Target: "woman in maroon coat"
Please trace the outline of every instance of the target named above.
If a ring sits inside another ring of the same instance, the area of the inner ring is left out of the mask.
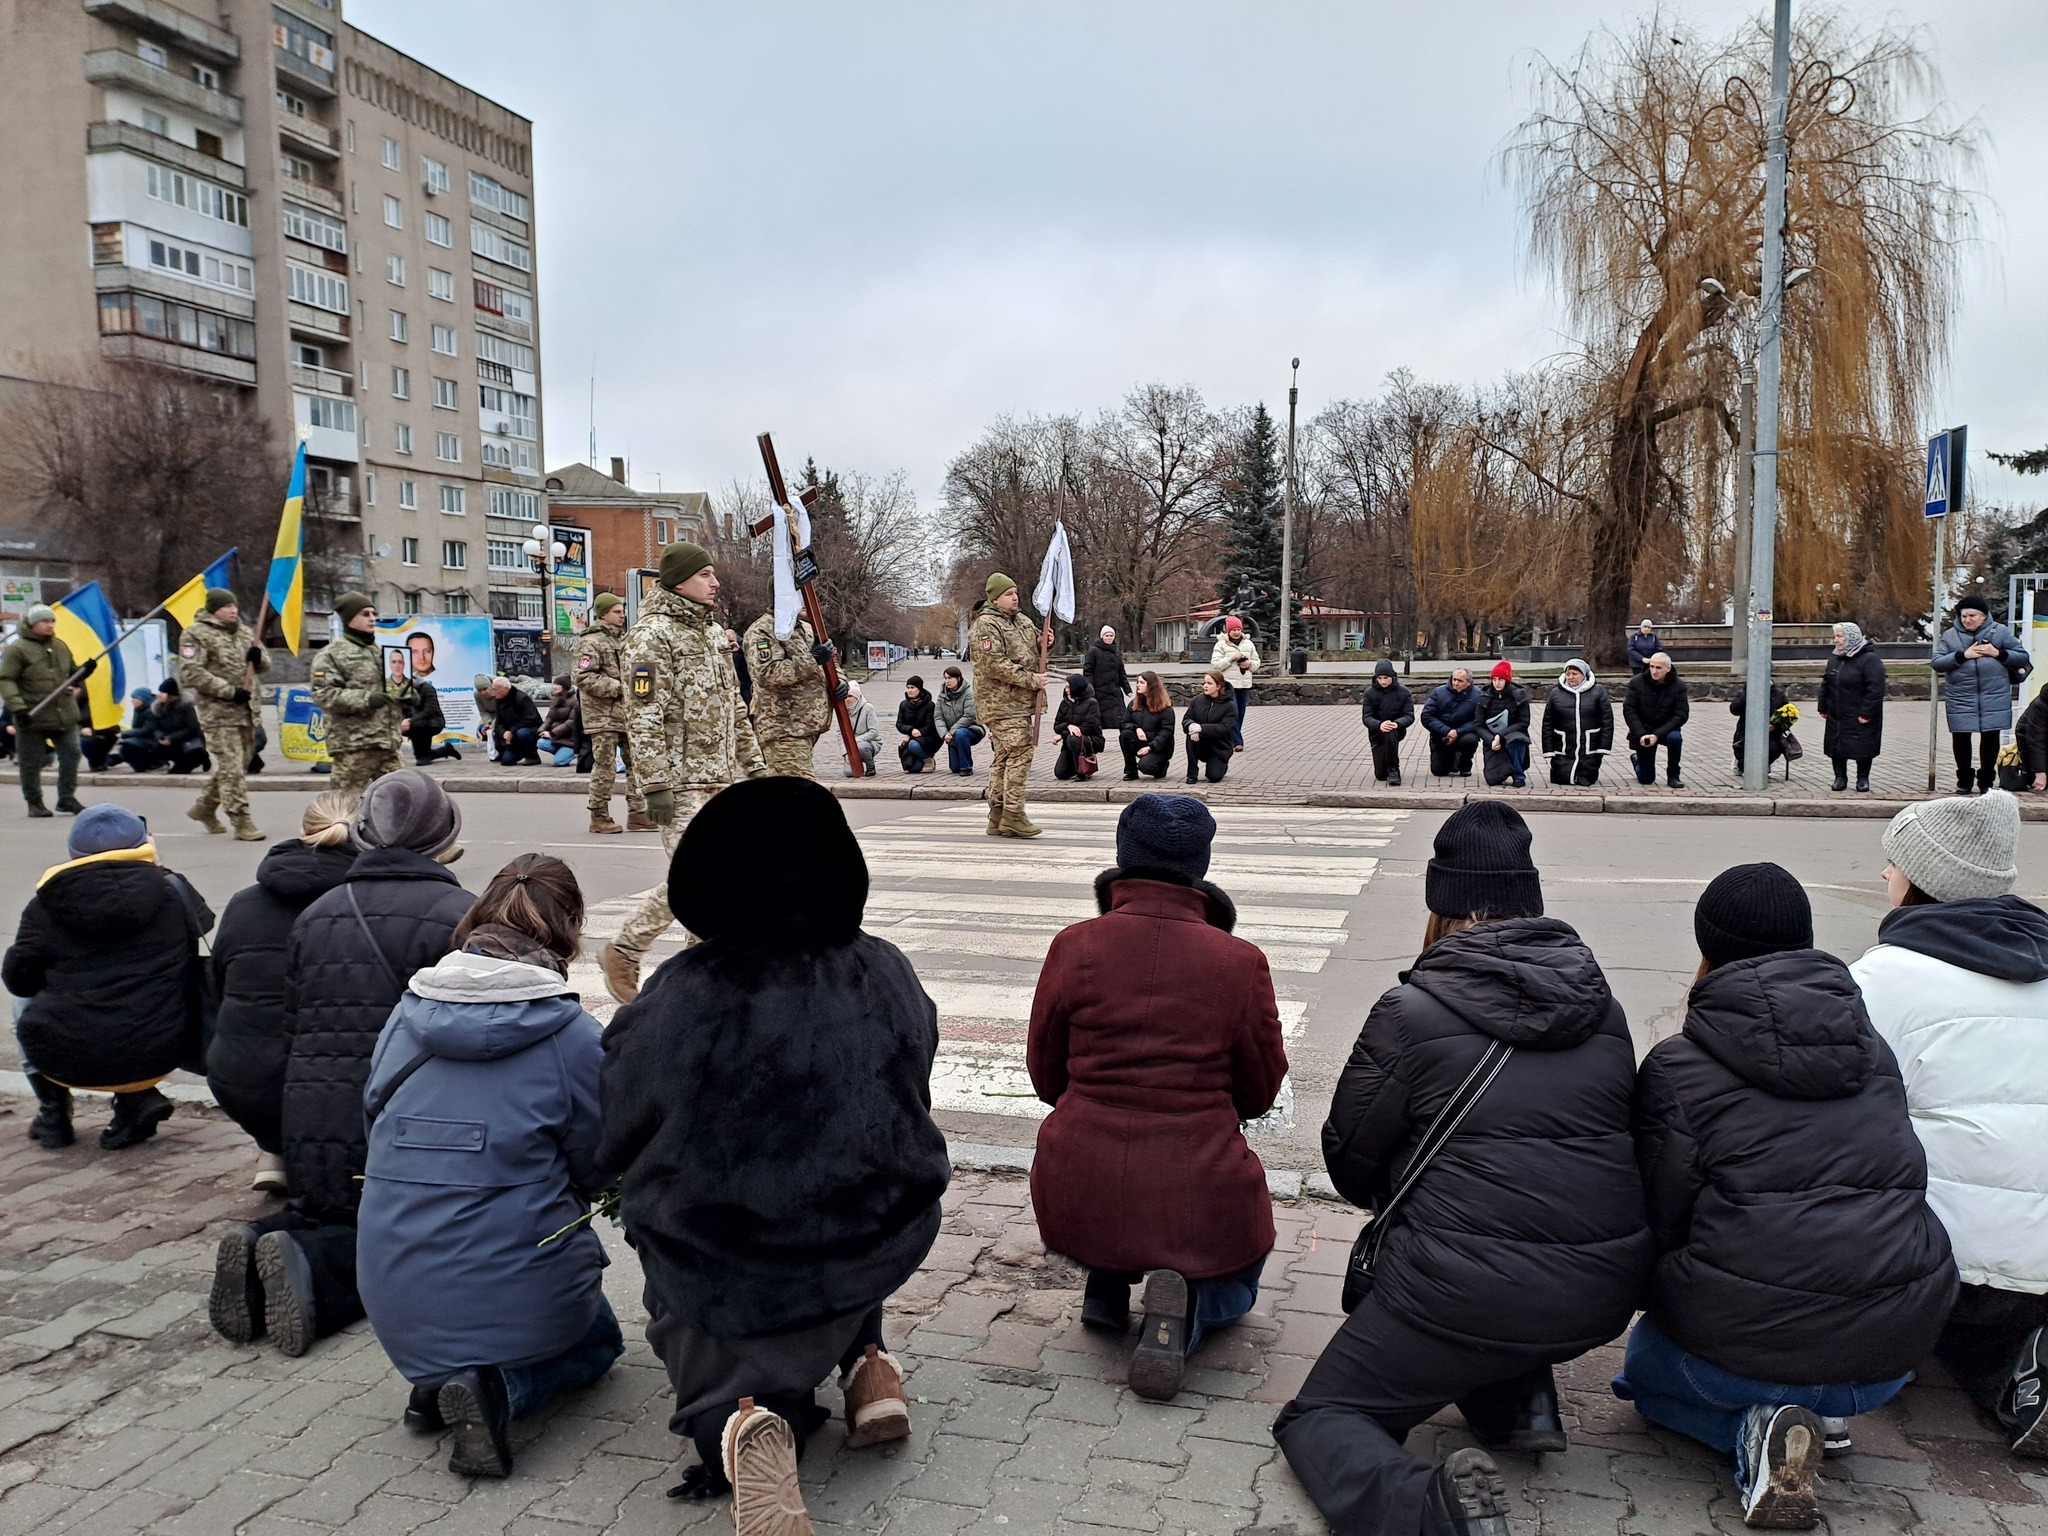
[[[1139,1395],[1164,1401],[1178,1392],[1185,1360],[1207,1330],[1237,1322],[1249,1311],[1275,1234],[1264,1171],[1238,1126],[1270,1109],[1288,1068],[1268,964],[1258,947],[1230,935],[1236,912],[1228,896],[1204,880],[1216,827],[1207,807],[1191,797],[1146,794],[1129,803],[1117,824],[1117,865],[1096,879],[1100,917],[1065,929],[1054,941],[1040,974],[1029,1033],[1028,1066],[1035,1090],[1054,1110],[1040,1129],[1031,1178],[1035,1211],[1044,1243],[1089,1268],[1083,1325],[1121,1334],[1129,1327],[1130,1285],[1144,1277],[1143,1322],[1128,1381]]]

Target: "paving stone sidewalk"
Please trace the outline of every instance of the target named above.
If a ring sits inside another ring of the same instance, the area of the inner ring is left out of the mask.
[[[616,1259],[606,1286],[626,1326],[630,1349],[604,1382],[520,1427],[517,1472],[505,1481],[461,1479],[445,1471],[446,1444],[399,1426],[405,1389],[362,1324],[295,1359],[219,1341],[204,1319],[214,1238],[225,1223],[269,1208],[246,1188],[252,1148],[228,1121],[183,1108],[145,1148],[106,1154],[95,1145],[105,1100],[84,1107],[77,1147],[49,1154],[25,1141],[26,1103],[0,1103],[0,1536],[221,1536],[347,1533],[539,1536],[729,1531],[729,1506],[665,1499],[691,1454],[668,1430],[666,1380],[642,1338],[638,1269],[615,1231],[600,1223]],[[1273,1447],[1269,1424],[1338,1322],[1339,1274],[1359,1218],[1328,1204],[1277,1205],[1279,1240],[1254,1317],[1202,1347],[1174,1404],[1142,1403],[1120,1386],[1126,1352],[1079,1328],[1080,1274],[1039,1244],[1023,1179],[962,1172],[946,1199],[946,1226],[926,1266],[890,1303],[888,1337],[911,1371],[914,1435],[900,1445],[848,1453],[837,1418],[812,1441],[803,1462],[804,1493],[820,1532],[1085,1536],[1315,1536],[1326,1529]],[[1857,1454],[1828,1464],[1823,1500],[1831,1532],[2014,1536],[2048,1532],[2048,1467],[2015,1462],[1952,1386],[1927,1380],[1884,1412],[1855,1422]],[[1610,1345],[1562,1371],[1574,1444],[1563,1456],[1502,1459],[1516,1495],[1516,1536],[1679,1536],[1742,1530],[1725,1468],[1702,1448],[1647,1426],[1605,1390],[1620,1353]],[[1410,1438],[1427,1455],[1469,1442],[1454,1409]]]

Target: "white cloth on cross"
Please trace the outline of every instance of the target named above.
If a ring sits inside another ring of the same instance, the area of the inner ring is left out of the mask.
[[[771,533],[773,544],[773,566],[774,630],[778,639],[788,639],[802,611],[802,603],[794,572],[795,551],[810,547],[811,530],[807,512],[800,498],[793,498],[788,507],[776,507]],[[789,534],[793,514],[797,543],[793,548]]]
[[[1073,566],[1068,538],[1062,522],[1056,522],[1033,596],[1033,604],[1040,614],[1071,623],[1076,613]]]

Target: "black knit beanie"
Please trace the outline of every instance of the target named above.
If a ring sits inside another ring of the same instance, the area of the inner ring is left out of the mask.
[[[1120,814],[1116,831],[1116,848],[1119,867],[1125,870],[1158,870],[1173,873],[1192,883],[1202,880],[1208,872],[1217,824],[1207,806],[1194,797],[1148,793],[1135,797]]]
[[[1530,855],[1532,834],[1521,814],[1499,800],[1483,800],[1467,805],[1449,817],[1438,831],[1426,872],[1425,901],[1430,913],[1449,918],[1483,917],[1494,919],[1543,915],[1544,908],[1539,875]]]
[[[1763,862],[1731,867],[1711,881],[1696,905],[1694,922],[1697,945],[1711,967],[1779,952],[1813,947],[1813,926],[1809,898],[1796,878],[1775,863]]]

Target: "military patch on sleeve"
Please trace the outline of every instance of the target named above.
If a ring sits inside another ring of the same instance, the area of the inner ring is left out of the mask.
[[[772,660],[773,648],[771,640],[765,636],[757,640],[757,649],[760,659],[765,662]]]
[[[651,695],[653,680],[653,666],[644,663],[635,666],[631,673],[631,690],[634,697],[643,699]]]
[[[180,654],[185,658],[190,659],[196,657],[196,647],[190,645],[186,645],[181,648]]]
[[[992,638],[985,637],[981,643],[982,649],[987,650],[991,650],[993,646]]]
[[[579,670],[590,670],[595,664],[595,659],[588,655],[579,658],[578,665]]]

